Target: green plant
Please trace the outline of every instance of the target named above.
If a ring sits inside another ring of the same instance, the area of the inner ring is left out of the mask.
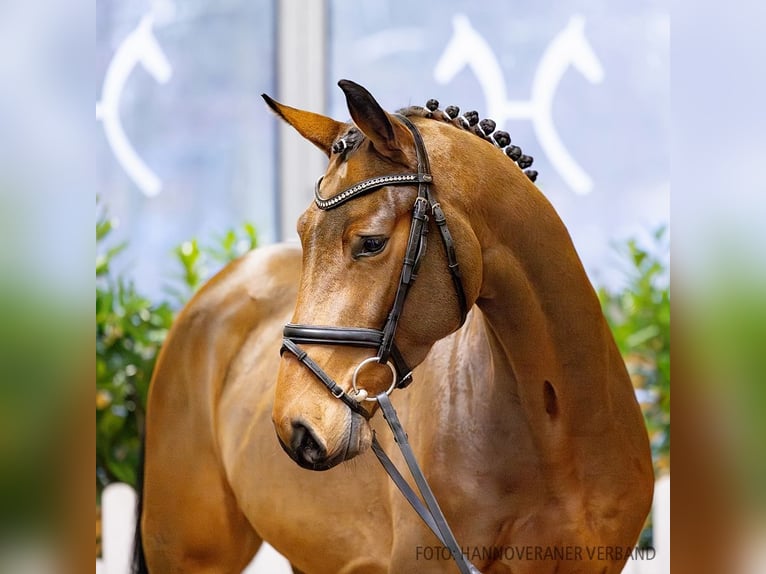
[[[113,481],[125,482],[135,486],[141,445],[139,431],[142,424],[148,388],[157,354],[173,319],[173,310],[167,302],[153,303],[137,291],[133,283],[121,277],[112,277],[111,262],[124,248],[122,244],[99,252],[96,261],[96,371],[97,379],[96,402],[97,460],[96,474],[98,491]],[[113,227],[112,221],[102,212],[98,218],[96,228],[97,245],[101,250]]]
[[[670,445],[670,311],[669,270],[659,255],[668,253],[667,229],[663,225],[651,235],[655,243],[650,250],[640,247],[635,239],[631,239],[618,249],[622,259],[628,263],[626,286],[618,290],[599,289],[599,295],[605,315],[609,323],[638,393],[649,433],[656,474],[669,471]]]
[[[668,253],[667,229],[663,225],[652,234],[654,244],[651,250],[640,247],[635,239],[631,239],[617,249],[621,259],[627,263],[625,286],[617,290],[610,290],[602,287],[598,291],[604,313],[611,328],[619,349],[623,356],[637,392],[649,434],[655,473],[660,474],[669,471],[670,459],[670,313],[669,270],[659,255]],[[637,544],[641,547],[652,546],[653,526],[650,516]]]
[[[173,251],[182,268],[181,273],[176,279],[180,286],[172,286],[167,289],[168,293],[177,301],[182,304],[211,276],[210,270],[218,268],[227,263],[232,261],[257,246],[257,235],[254,225],[245,222],[240,228],[230,229],[222,235],[214,238],[213,246],[201,247],[196,239],[189,240],[176,247]]]
[[[195,238],[185,242],[172,251],[182,270],[174,287],[170,288],[171,300],[153,301],[138,292],[133,282],[121,276],[114,276],[111,264],[124,248],[124,244],[107,248],[108,238],[113,229],[113,223],[102,209],[97,218],[96,229],[97,247],[96,270],[96,366],[97,378],[96,401],[97,459],[96,475],[98,494],[109,482],[122,481],[135,486],[141,446],[140,431],[142,427],[149,385],[157,356],[177,311],[218,268],[256,246],[257,238],[254,227],[247,223],[214,239],[212,245],[201,247]]]

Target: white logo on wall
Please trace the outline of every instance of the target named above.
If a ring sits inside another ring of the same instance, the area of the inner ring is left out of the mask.
[[[592,83],[600,83],[604,77],[603,67],[584,34],[585,18],[579,15],[572,16],[567,25],[550,43],[542,55],[532,82],[531,96],[529,100],[509,100],[507,96],[505,76],[496,56],[487,42],[472,26],[466,15],[458,14],[453,17],[453,35],[435,68],[434,75],[437,82],[444,84],[449,82],[467,65],[475,74],[487,101],[488,117],[494,119],[499,127],[509,120],[527,119],[531,121],[538,140],[546,156],[565,182],[578,194],[588,194],[593,188],[592,178],[575,161],[562,142],[555,128],[552,115],[552,104],[558,85],[567,69],[572,65]]]
[[[121,43],[109,64],[103,84],[101,100],[96,105],[96,118],[101,120],[107,141],[117,160],[127,174],[145,195],[151,197],[157,195],[162,189],[162,183],[158,176],[148,167],[135,150],[124,131],[119,113],[121,96],[126,83],[134,68],[139,64],[160,84],[168,83],[172,75],[172,68],[154,34],[155,17],[152,12],[142,18],[137,26]],[[172,17],[172,3],[165,3],[164,17],[168,18]]]

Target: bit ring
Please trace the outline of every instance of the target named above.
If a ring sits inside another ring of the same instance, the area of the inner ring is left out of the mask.
[[[364,389],[359,389],[357,386],[357,380],[360,370],[367,364],[374,362],[380,364],[377,357],[369,357],[361,362],[355,369],[352,379],[353,394],[351,394],[352,398],[358,401],[377,402],[377,397],[368,397],[368,392]],[[396,386],[397,380],[396,370],[390,361],[385,363],[391,371],[392,375],[392,381],[391,385],[385,393],[386,395],[390,395]]]

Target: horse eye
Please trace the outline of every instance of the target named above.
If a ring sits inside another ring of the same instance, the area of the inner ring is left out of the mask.
[[[386,244],[387,239],[383,237],[368,237],[363,240],[361,247],[362,247],[361,251],[358,255],[372,255],[378,253],[383,250]]]

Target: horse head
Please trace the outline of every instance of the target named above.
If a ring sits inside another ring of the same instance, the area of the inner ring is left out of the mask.
[[[564,51],[574,67],[590,82],[596,84],[604,80],[604,69],[598,57],[594,51],[584,32],[585,20],[582,15],[573,15],[566,28],[560,33],[559,42]]]
[[[453,33],[435,67],[434,72],[434,79],[441,84],[447,84],[468,64],[472,55],[470,50],[476,45],[484,42],[471,25],[467,17],[462,14],[455,14],[452,19]]]
[[[399,372],[399,362],[412,368],[422,362],[434,342],[457,329],[463,319],[443,249],[437,244],[425,252],[425,234],[417,255],[425,253],[417,267],[417,280],[407,294],[395,332],[394,346],[398,368],[371,359],[376,353],[357,339],[349,344],[327,344],[327,333],[337,335],[338,328],[348,326],[353,335],[376,336],[387,323],[402,280],[405,254],[411,254],[410,241],[414,205],[420,191],[418,184],[376,184],[370,191],[357,192],[360,182],[414,173],[420,166],[413,132],[403,124],[409,120],[385,112],[366,89],[350,81],[340,81],[353,122],[343,124],[328,117],[282,105],[263,95],[270,107],[305,138],[327,154],[330,164],[317,186],[317,198],[301,216],[296,227],[303,247],[302,274],[292,324],[317,326],[326,339],[315,345],[304,328],[301,351],[284,352],[278,374],[272,419],[279,439],[286,452],[300,465],[315,470],[325,470],[368,449],[373,436],[367,420],[377,408],[374,402],[360,400],[358,409],[337,398],[353,394],[352,388],[370,398],[392,387],[392,371],[401,382],[408,374]],[[422,137],[427,141],[432,171],[441,170],[434,190],[445,209],[464,276],[467,309],[476,298],[481,275],[479,247],[466,218],[448,205],[449,199],[441,190],[459,184],[444,164],[450,144],[442,135],[460,131],[445,124],[413,118],[422,128]],[[300,358],[302,351],[338,386],[323,385]],[[352,200],[340,201],[351,193]],[[335,200],[338,207],[327,207]]]
[[[151,13],[144,16],[140,22],[134,33],[134,38],[137,48],[137,54],[138,60],[157,82],[163,84],[169,81],[172,75],[172,68],[168,59],[158,41],[154,33],[154,17]]]

